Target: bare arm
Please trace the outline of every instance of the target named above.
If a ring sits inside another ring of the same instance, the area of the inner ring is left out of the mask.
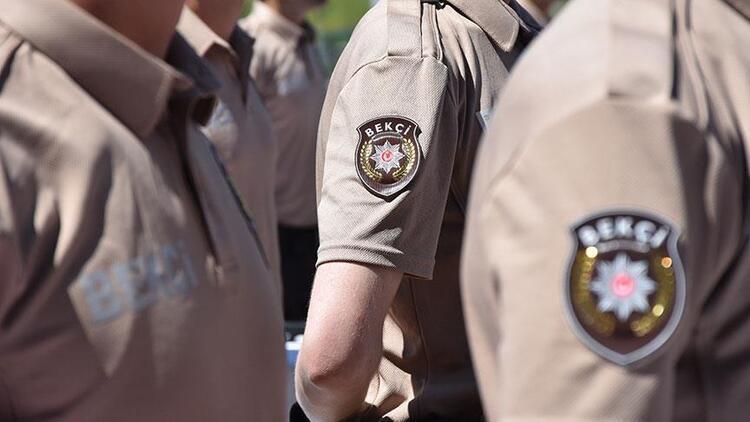
[[[399,287],[402,276],[400,272],[388,268],[341,262],[332,262],[320,266],[316,276],[305,335],[296,371],[296,392],[299,403],[312,421],[338,421],[363,410],[365,396],[371,379],[377,369],[382,353],[382,333],[385,317]]]

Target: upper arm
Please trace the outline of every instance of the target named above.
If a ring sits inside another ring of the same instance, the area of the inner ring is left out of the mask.
[[[323,118],[331,123],[328,128],[320,128],[324,138],[319,139],[322,163],[318,177],[322,179],[319,209],[319,222],[321,237],[319,263],[345,261],[386,267],[423,278],[431,278],[438,237],[449,190],[457,137],[455,110],[448,92],[448,72],[443,64],[431,58],[388,57],[361,67],[335,96],[332,114]],[[385,148],[392,150],[385,158],[395,160],[394,165],[383,168],[376,158]]]
[[[318,270],[315,280],[305,336],[306,352],[318,355],[330,367],[349,367],[346,364],[360,366],[363,362],[351,358],[358,357],[372,361],[376,365],[380,357],[382,326],[391,303],[401,282],[402,274],[394,270],[381,267],[366,266],[352,263],[337,262],[322,265]]]
[[[702,131],[667,107],[635,105],[613,100],[594,105],[557,123],[524,144],[517,156],[495,176],[485,195],[475,195],[466,241],[479,253],[465,256],[464,274],[474,276],[463,281],[467,300],[478,300],[492,309],[482,314],[469,310],[472,339],[484,341],[494,363],[493,399],[498,403],[495,413],[509,420],[527,417],[614,419],[670,419],[674,367],[694,327],[701,301],[715,282],[717,270],[725,265],[738,236],[730,235],[720,242],[713,228],[718,220],[739,232],[738,211],[722,205],[708,193],[720,186],[730,200],[724,204],[740,204],[740,189],[733,180],[727,157],[711,148]],[[647,300],[644,304],[627,289],[613,297],[615,278],[626,272]],[[618,299],[633,299],[631,308],[620,308]],[[491,294],[493,299],[481,299],[481,294]]]

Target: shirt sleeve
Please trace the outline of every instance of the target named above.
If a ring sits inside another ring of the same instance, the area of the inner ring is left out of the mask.
[[[697,322],[700,305],[718,274],[726,268],[738,237],[718,227],[727,224],[732,231],[741,232],[737,210],[720,204],[741,204],[741,192],[722,154],[713,154],[702,132],[664,106],[638,106],[605,101],[580,111],[548,128],[512,152],[513,158],[486,180],[475,182],[487,189],[472,194],[464,254],[462,286],[469,334],[483,398],[495,421],[578,421],[671,420],[674,401],[675,367]],[[667,241],[655,220],[663,223],[679,240],[667,257],[662,246]],[[498,125],[507,122],[499,116],[486,143],[506,142]],[[615,332],[602,325],[600,335],[588,326],[598,319],[614,324]],[[706,194],[719,185],[727,197],[718,199]],[[487,167],[501,157],[482,157],[482,166]],[[709,154],[722,170],[710,169]],[[647,316],[654,325],[637,326]],[[617,269],[608,279],[607,270]]]
[[[319,143],[323,165],[319,167],[322,188],[319,194],[319,220],[321,243],[318,264],[335,261],[354,262],[389,267],[410,275],[427,279],[432,277],[438,238],[450,188],[453,163],[457,146],[457,110],[448,91],[448,72],[444,65],[432,58],[387,57],[359,69],[335,96],[332,115],[322,117],[331,127],[321,129]]]

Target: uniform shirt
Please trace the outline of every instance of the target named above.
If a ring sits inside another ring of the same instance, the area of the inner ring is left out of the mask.
[[[393,268],[406,274],[384,326],[384,358],[366,399],[393,420],[478,420],[481,411],[466,340],[458,284],[459,262],[464,220],[463,213],[474,156],[486,121],[506,80],[507,72],[532,31],[506,3],[493,0],[453,1],[441,8],[414,0],[391,0],[378,3],[361,21],[334,72],[320,125],[318,159],[320,246],[319,264],[340,261],[355,262]]]
[[[255,237],[194,119],[203,120],[210,109],[215,82],[184,40],[176,36],[168,52],[168,64],[150,55],[67,1],[0,0],[0,225],[0,420],[112,421],[213,420],[282,420],[285,388],[281,310],[274,285]]]
[[[247,72],[253,53],[253,40],[241,29],[235,28],[228,43],[217,35],[189,9],[185,8],[178,26],[179,31],[200,55],[221,84],[218,93],[219,102],[210,120],[204,128],[204,132],[215,146],[246,209],[255,222],[266,255],[280,287],[280,258],[274,190],[276,150],[276,141],[271,118]]]
[[[546,25],[548,22],[548,18],[546,13],[542,10],[537,5],[534,0],[517,0],[518,4],[520,4],[538,23]]]
[[[256,40],[255,50],[249,72],[256,82],[261,95],[271,114],[278,142],[278,156],[276,172],[276,203],[279,221],[282,225],[297,227],[310,227],[316,225],[315,172],[315,152],[317,131],[326,89],[326,78],[319,52],[315,45],[315,35],[312,27],[306,24],[302,26],[288,20],[262,2],[256,1],[252,12],[241,24]]]
[[[485,142],[475,177],[466,242],[463,284],[470,340],[488,418],[498,421],[550,420],[555,421],[739,421],[748,418],[750,391],[750,252],[746,247],[748,175],[746,153],[750,127],[750,1],[735,1],[746,10],[744,16],[723,1],[653,0],[577,0],[566,7],[514,69]]]

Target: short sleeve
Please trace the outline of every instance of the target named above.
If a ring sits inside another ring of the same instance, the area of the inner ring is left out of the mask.
[[[388,57],[360,68],[335,95],[332,116],[324,116],[322,120],[330,122],[330,128],[320,128],[324,138],[319,139],[323,164],[318,166],[322,183],[319,199],[319,221],[321,242],[319,264],[335,261],[355,262],[389,267],[410,275],[427,279],[432,277],[438,238],[450,188],[452,170],[457,144],[457,111],[448,92],[447,67],[432,58],[412,58]]]
[[[513,152],[514,157],[496,171],[476,173],[493,178],[476,182],[487,190],[473,192],[464,251],[462,287],[470,337],[484,400],[492,403],[492,419],[505,421],[670,420],[674,393],[674,368],[697,320],[699,297],[712,288],[712,275],[731,246],[721,246],[716,255],[703,248],[715,239],[708,221],[699,216],[719,210],[704,195],[716,180],[731,187],[731,169],[714,174],[707,165],[709,152],[702,132],[664,106],[645,106],[607,101],[591,106],[551,126]],[[488,143],[505,142],[496,124],[504,122],[500,117],[490,131]],[[737,214],[727,209],[725,224],[737,224]],[[483,170],[492,166],[493,157],[482,157]],[[725,192],[739,195],[740,190],[729,188]]]

